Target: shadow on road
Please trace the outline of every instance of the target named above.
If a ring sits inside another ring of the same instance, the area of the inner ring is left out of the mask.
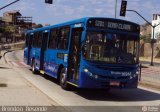
[[[73,88],[69,91],[71,91],[76,94],[84,98],[89,100],[100,101],[122,101],[126,102],[130,101],[130,102],[134,101],[132,102],[138,101],[136,102],[141,101],[149,101],[160,100],[160,94],[156,93],[141,89],[137,88],[138,89],[111,89],[110,91],[103,89],[83,89]],[[40,75],[45,78],[45,79],[50,81],[58,85],[59,87],[59,83],[55,78],[49,77],[51,76],[38,74],[36,75]]]
[[[160,94],[159,94],[152,92],[141,89],[136,89],[120,90],[121,89],[112,90],[108,92],[104,90],[96,90],[84,89],[86,90],[81,90],[74,92],[78,95],[84,98],[89,100],[106,101],[128,101],[132,102],[133,100],[133,102],[138,101],[147,101],[160,100]]]

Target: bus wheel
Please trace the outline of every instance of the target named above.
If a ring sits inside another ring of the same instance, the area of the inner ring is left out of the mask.
[[[60,84],[61,88],[66,89],[64,90],[69,90],[69,84],[67,84],[67,75],[65,74],[65,70],[66,69],[62,68],[60,74]]]
[[[36,67],[35,62],[35,60],[33,60],[32,63],[32,72],[33,74],[37,74],[39,72],[37,71],[35,65]]]

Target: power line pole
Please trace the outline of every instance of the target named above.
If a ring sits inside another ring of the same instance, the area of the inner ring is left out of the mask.
[[[116,19],[117,11],[117,0],[115,0],[115,17]]]
[[[1,10],[17,2],[21,0],[16,0],[0,8],[0,10]]]

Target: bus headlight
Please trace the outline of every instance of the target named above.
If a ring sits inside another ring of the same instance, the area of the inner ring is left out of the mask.
[[[89,71],[89,70],[85,68],[84,71],[85,73],[89,74],[90,78],[91,77],[94,75],[90,72]]]
[[[93,75],[89,70],[85,68],[84,71],[86,73],[91,77],[95,77],[97,80],[98,76],[99,75]]]
[[[88,71],[89,70],[85,68],[84,71],[85,72],[87,73]]]

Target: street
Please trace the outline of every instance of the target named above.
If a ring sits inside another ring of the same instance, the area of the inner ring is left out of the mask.
[[[78,111],[97,111],[94,107],[86,108],[80,107],[83,106],[104,106],[103,108],[105,111],[106,106],[112,106],[114,107],[110,107],[107,109],[110,109],[115,112],[119,112],[120,109],[127,112],[128,110],[132,109],[132,112],[142,111],[141,110],[138,106],[159,106],[160,104],[160,91],[151,90],[146,88],[138,87],[138,89],[127,89],[123,90],[119,89],[113,89],[108,92],[103,90],[92,90],[74,89],[71,91],[66,91],[62,89],[61,88],[53,78],[41,75],[33,75],[29,67],[24,64],[22,60],[23,60],[23,52],[21,49],[20,51],[16,51],[7,53],[6,55],[7,65],[5,64],[6,68],[1,68],[0,83],[4,83],[10,86],[4,87],[0,87],[1,92],[0,93],[0,98],[1,100],[0,105],[27,105],[32,106],[41,105],[49,106],[53,105],[58,106],[66,106],[67,110]],[[118,106],[125,106],[125,108],[118,108],[120,107],[115,108],[114,106]],[[77,106],[77,108],[73,107],[71,106]]]

